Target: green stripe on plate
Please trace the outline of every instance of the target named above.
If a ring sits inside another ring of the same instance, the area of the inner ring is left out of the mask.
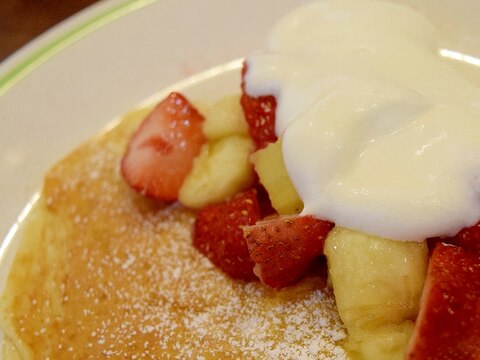
[[[76,27],[68,31],[64,32],[55,39],[36,50],[29,56],[22,60],[3,76],[0,79],[0,97],[9,89],[22,78],[50,58],[70,45],[86,35],[107,24],[133,11],[158,0],[125,0],[119,4],[102,12],[90,18]]]

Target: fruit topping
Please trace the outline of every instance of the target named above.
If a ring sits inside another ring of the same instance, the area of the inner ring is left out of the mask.
[[[268,193],[264,187],[261,183],[256,183],[255,188],[257,191],[257,197],[258,199],[261,212],[262,218],[274,216],[278,214],[272,205]]]
[[[242,106],[249,129],[249,134],[258,148],[266,147],[269,143],[277,141],[277,137],[275,133],[275,122],[276,100],[274,96],[266,96],[252,97],[246,93],[244,77],[247,71],[247,65],[244,64],[242,72],[242,93],[240,101]]]
[[[301,278],[312,261],[323,253],[324,241],[328,233],[333,227],[332,223],[316,219],[310,216],[301,217],[277,217],[260,222],[255,225],[244,228],[244,234],[251,257],[255,263],[254,273],[260,278],[262,283],[274,288],[281,288],[292,284]]]
[[[195,159],[193,167],[191,171],[187,176],[179,192],[179,201],[184,205],[190,208],[200,208],[210,204],[221,202],[231,197],[240,191],[245,189],[251,186],[254,180],[253,166],[249,161],[249,156],[254,147],[251,139],[247,136],[235,135],[231,135],[214,142],[210,142],[203,146],[199,156]]]
[[[244,226],[255,224],[260,218],[260,210],[257,198],[257,193],[255,189],[250,189],[238,194],[228,201],[219,204],[209,205],[203,208],[198,212],[195,224],[193,238],[193,245],[214,264],[221,269],[231,277],[237,279],[252,280],[256,278],[253,272],[254,263],[249,254],[246,241],[243,236],[243,230]]]
[[[301,212],[303,208],[303,203],[292,183],[285,167],[282,154],[281,139],[276,142],[269,144],[264,148],[257,151],[250,156],[250,160],[253,164],[260,181],[265,188],[269,195],[272,205],[279,214],[293,214]]]
[[[446,241],[448,242],[457,245],[467,250],[475,253],[480,255],[480,222],[475,225],[467,228],[462,229],[458,234],[451,238]]]
[[[411,341],[409,347],[407,358],[427,360],[432,359],[480,359],[480,260],[477,256],[460,247],[438,243],[435,247],[429,262],[425,286],[422,295],[420,309]]]
[[[349,337],[345,345],[351,357],[357,359],[402,359],[413,327],[412,320],[416,317],[423,288],[427,264],[428,249],[426,242],[400,242],[369,235],[337,226],[326,239],[324,252],[327,258],[330,280],[333,286],[338,312],[348,331]]]
[[[212,105],[205,108],[203,114],[205,114],[205,121],[203,125],[203,131],[206,137],[210,141],[215,141],[228,136],[235,135],[241,135],[248,136],[248,126],[240,102],[240,95],[233,95],[223,97]]]
[[[205,140],[202,130],[203,118],[184,96],[178,93],[171,93],[167,98],[160,102],[146,118],[131,138],[121,164],[121,172],[127,183],[135,190],[147,196],[164,201],[175,201],[178,197],[179,190],[186,177],[192,168],[193,162]]]

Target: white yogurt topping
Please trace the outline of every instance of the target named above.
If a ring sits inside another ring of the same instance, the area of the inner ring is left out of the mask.
[[[474,225],[480,217],[480,92],[438,56],[434,29],[426,19],[407,7],[380,1],[336,0],[311,3],[296,10],[278,23],[270,35],[268,52],[247,58],[246,91],[253,96],[272,94],[277,98],[276,125],[277,136],[283,137],[283,155],[288,172],[305,205],[303,213],[332,221],[337,225],[396,240],[422,240],[428,237],[452,235],[464,227]]]

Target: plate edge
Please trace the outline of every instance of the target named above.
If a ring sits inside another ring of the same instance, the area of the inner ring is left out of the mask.
[[[4,74],[0,74],[0,97],[4,94],[24,77],[37,68],[43,63],[72,44],[98,29],[132,12],[159,0],[125,0],[120,3],[112,1],[113,5],[106,8],[101,11],[96,11],[96,5],[90,6],[55,26],[26,45],[5,60],[0,65],[0,70],[6,69]],[[60,28],[66,24],[70,24],[90,10],[92,15],[83,20],[78,21],[73,27],[65,29],[61,32]],[[40,44],[44,36],[54,35],[50,39],[43,44]],[[33,50],[22,56],[22,50],[30,49],[32,45]]]

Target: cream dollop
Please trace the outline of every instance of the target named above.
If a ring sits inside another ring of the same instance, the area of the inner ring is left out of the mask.
[[[276,25],[270,36],[268,51],[247,58],[246,91],[253,96],[272,94],[277,98],[276,125],[277,136],[283,137],[283,155],[288,172],[305,205],[303,213],[332,221],[341,226],[396,240],[422,240],[429,237],[453,235],[464,227],[474,225],[480,217],[480,91],[437,55],[435,31],[427,19],[407,7],[387,2],[366,0],[332,0],[307,4],[288,15]]]

